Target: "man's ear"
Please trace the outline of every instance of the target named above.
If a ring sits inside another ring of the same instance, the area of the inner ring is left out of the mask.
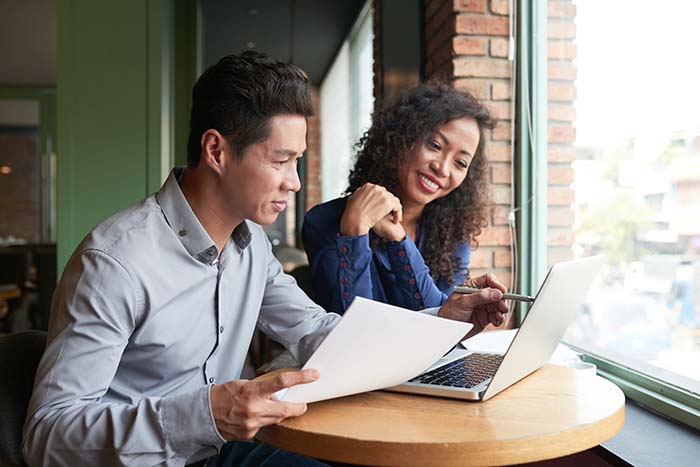
[[[225,156],[229,151],[229,146],[228,142],[217,130],[209,129],[202,134],[201,141],[201,146],[202,150],[200,158],[200,162],[202,162],[220,175],[229,159]]]

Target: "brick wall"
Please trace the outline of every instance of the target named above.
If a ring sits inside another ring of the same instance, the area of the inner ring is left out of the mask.
[[[478,239],[479,247],[472,253],[471,274],[475,276],[493,270],[506,285],[511,285],[511,236],[507,218],[510,207],[511,191],[511,74],[512,66],[508,58],[509,13],[507,0],[426,0],[426,78],[438,77],[452,80],[457,88],[469,90],[489,107],[496,122],[496,128],[487,137],[487,152],[490,162],[489,180],[493,204],[487,225]]]
[[[489,177],[493,205],[487,226],[479,237],[479,247],[473,254],[471,266],[473,276],[492,270],[508,285],[511,281],[511,237],[507,218],[510,207],[512,162],[511,157],[512,94],[511,87],[512,63],[508,60],[509,4],[508,0],[426,0],[426,78],[440,77],[452,80],[456,87],[470,90],[490,108],[497,124],[493,132],[488,136],[487,149],[491,167]],[[572,257],[573,227],[574,216],[571,207],[574,197],[571,187],[573,172],[571,164],[576,154],[572,145],[575,139],[574,110],[576,68],[573,63],[576,53],[574,41],[576,33],[574,21],[576,9],[571,0],[549,0],[548,5],[548,146],[548,263]]]
[[[575,157],[573,145],[575,138],[575,109],[573,103],[576,96],[575,80],[577,71],[573,61],[576,55],[576,47],[574,43],[576,28],[574,22],[576,7],[571,0],[549,0],[548,5],[548,130],[548,208],[547,212],[548,246],[548,264],[574,257],[572,250],[574,213],[571,207],[574,200],[574,193],[571,187],[573,180],[573,170],[571,164]]]
[[[0,237],[12,236],[23,239],[29,242],[38,242],[40,238],[39,167],[39,160],[37,156],[38,136],[34,135],[18,133],[1,133],[0,138],[0,166],[9,166],[12,171],[8,174],[0,174]]]
[[[320,203],[322,190],[321,183],[321,165],[322,161],[321,154],[320,97],[320,90],[316,85],[312,89],[312,97],[314,112],[314,116],[307,119],[307,143],[306,178],[305,182],[306,190],[306,210]]]

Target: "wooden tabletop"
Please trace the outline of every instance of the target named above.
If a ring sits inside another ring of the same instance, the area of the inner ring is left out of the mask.
[[[621,390],[609,381],[595,375],[556,365],[547,365],[486,402],[472,402],[377,391],[310,404],[305,415],[262,429],[257,436],[258,440],[287,450],[326,460],[362,465],[385,466],[487,466],[516,464],[556,458],[585,450],[612,438],[624,425],[624,396]]]

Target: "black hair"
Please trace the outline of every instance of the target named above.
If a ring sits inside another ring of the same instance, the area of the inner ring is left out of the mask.
[[[216,64],[206,70],[197,81],[192,92],[192,107],[190,117],[190,130],[188,142],[188,164],[193,167],[198,165],[201,153],[201,136],[209,129],[215,129],[224,136],[231,145],[235,156],[240,158],[247,147],[265,140],[269,135],[269,120],[276,115],[287,114],[297,114],[307,117],[313,114],[308,78],[304,71],[294,65],[275,60],[264,54],[252,51],[247,51],[237,55],[230,55],[223,58]]]

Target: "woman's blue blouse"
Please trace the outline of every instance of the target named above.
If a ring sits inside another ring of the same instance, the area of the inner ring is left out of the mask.
[[[461,259],[461,268],[456,273],[451,287],[443,277],[436,283],[431,277],[420,250],[424,247],[419,235],[417,246],[408,235],[401,241],[376,244],[374,251],[370,246],[373,234],[343,237],[339,233],[340,221],[345,209],[347,198],[339,198],[313,207],[306,215],[302,229],[302,240],[309,259],[315,301],[328,311],[343,314],[356,295],[413,310],[441,306],[452,291],[453,286],[464,282],[469,264],[470,252],[469,242],[459,243],[456,253]]]

